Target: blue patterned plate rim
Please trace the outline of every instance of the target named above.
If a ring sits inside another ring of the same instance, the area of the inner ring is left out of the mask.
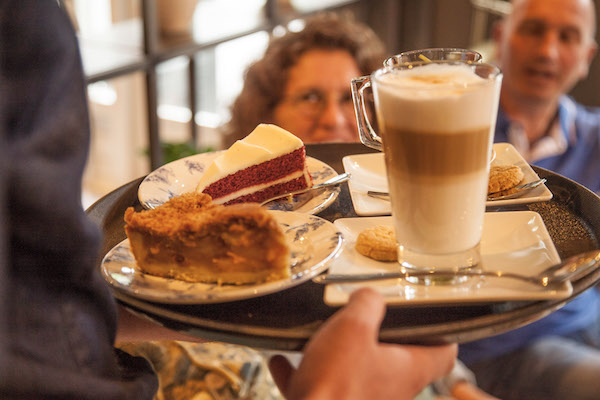
[[[288,211],[269,211],[274,215],[284,232],[292,253],[291,270],[292,274],[290,278],[267,283],[240,285],[221,285],[209,283],[193,283],[147,275],[138,268],[130,249],[128,239],[123,240],[107,253],[101,263],[101,273],[111,287],[134,297],[155,302],[173,304],[198,304],[219,303],[246,299],[265,295],[291,288],[313,278],[327,269],[331,261],[338,257],[342,249],[343,240],[342,235],[334,224],[322,218],[308,214]]]
[[[138,198],[141,205],[147,209],[153,209],[167,201],[171,198],[187,192],[193,192],[204,171],[222,151],[203,153],[176,160],[160,167],[149,174],[141,183],[138,189]],[[321,191],[312,199],[295,211],[308,214],[316,214],[322,211],[335,201],[340,192],[340,185],[326,188]],[[315,184],[323,182],[338,174],[335,170],[327,164],[315,158],[307,157],[307,166]]]

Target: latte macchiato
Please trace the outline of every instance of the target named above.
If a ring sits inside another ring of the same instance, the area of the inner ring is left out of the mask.
[[[464,63],[431,63],[408,68],[395,68],[372,76],[372,82],[379,128],[382,140],[397,240],[400,246],[399,257],[408,267],[449,268],[471,267],[479,262],[478,247],[481,236],[487,189],[487,179],[499,94],[500,81],[498,69],[494,78],[478,76],[476,65]],[[451,255],[473,250],[473,255],[458,266]],[[425,265],[405,260],[403,254],[408,258],[415,255]],[[427,256],[439,256],[436,261],[428,262]]]

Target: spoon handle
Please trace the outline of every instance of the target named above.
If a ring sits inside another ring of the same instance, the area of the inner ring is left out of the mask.
[[[508,272],[498,271],[484,271],[472,270],[470,271],[435,271],[431,272],[425,271],[396,272],[382,273],[346,274],[324,274],[313,278],[313,282],[320,284],[347,283],[351,283],[380,280],[393,279],[405,279],[413,277],[429,277],[444,278],[467,277],[483,277],[506,278],[515,279],[543,286],[549,286],[549,283],[544,281],[538,277],[534,276],[527,276]]]
[[[326,181],[316,185],[309,189],[315,189],[334,185],[345,182],[345,181],[349,180],[350,176],[351,176],[350,173],[344,173],[335,176]]]
[[[545,178],[541,179],[517,186],[513,188],[498,192],[490,193],[489,192],[487,200],[489,201],[509,199],[519,197],[526,192],[535,188],[546,182]]]
[[[483,271],[475,269],[463,271],[447,271],[443,270],[427,271],[412,271],[354,274],[323,274],[313,278],[313,282],[320,284],[345,283],[350,283],[390,279],[405,279],[413,277],[436,277],[443,278],[466,277],[489,277],[514,279],[531,283],[545,287],[560,285],[567,281],[577,281],[599,267],[600,263],[600,250],[596,249],[575,255],[547,268],[535,275],[523,275],[515,273],[502,271]]]
[[[527,183],[501,192],[497,192],[488,194],[487,200],[492,201],[510,199],[518,197],[522,195],[526,192],[537,187],[546,182],[546,178],[543,178],[538,180]],[[390,197],[388,192],[371,191],[367,191],[367,195],[376,198],[389,201]],[[507,194],[501,195],[506,192]]]
[[[336,185],[347,181],[350,177],[350,173],[345,173],[337,175],[330,179],[326,181],[308,188],[292,192],[285,193],[266,200],[259,205],[263,206],[274,201],[286,198],[290,198],[296,195],[305,193],[322,188]]]

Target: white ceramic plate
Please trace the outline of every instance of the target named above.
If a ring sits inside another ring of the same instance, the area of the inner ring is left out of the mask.
[[[385,296],[387,303],[396,305],[484,303],[513,300],[536,300],[565,298],[572,293],[571,283],[566,283],[555,290],[551,290],[511,279],[489,278],[475,278],[461,284],[440,286],[427,286],[411,284],[399,279],[366,283],[344,284],[331,284],[326,287],[324,298],[327,304],[335,306],[345,304],[352,291],[363,286],[369,286],[379,291]],[[521,212],[500,212],[486,213],[481,246],[483,268],[491,270],[503,270],[528,275],[533,275],[547,267],[561,261],[539,213],[528,211]],[[358,234],[366,228],[377,225],[392,225],[391,217],[371,217],[338,219],[334,222],[344,236],[344,251],[330,266],[329,272],[347,274],[396,271],[399,265],[394,262],[379,262],[359,254],[354,248]]]
[[[383,153],[373,153],[369,154],[352,155],[342,158],[344,170],[352,175],[348,183],[353,204],[356,214],[363,216],[388,215],[392,212],[389,201],[378,199],[367,195],[367,191],[378,191],[387,192],[388,188],[383,157]],[[534,181],[540,178],[510,143],[496,143],[493,147],[496,155],[491,165],[515,165],[520,167],[524,174],[523,183]],[[542,184],[538,187],[518,198],[502,200],[488,201],[486,206],[499,206],[530,203],[551,200],[552,194],[546,186]]]
[[[198,182],[204,171],[221,152],[211,152],[198,154],[180,159],[167,164],[150,173],[141,183],[138,190],[138,198],[143,207],[150,209],[157,207],[171,198],[184,193],[195,191]],[[309,214],[316,214],[328,207],[339,196],[340,188],[339,185],[321,189],[317,195],[294,211]],[[307,156],[307,166],[315,184],[321,183],[338,174],[335,170],[321,161]]]
[[[342,235],[333,224],[319,217],[295,212],[271,211],[282,227],[292,252],[292,276],[287,279],[258,284],[236,285],[222,285],[202,283],[193,283],[147,275],[140,271],[131,252],[128,239],[124,240],[107,253],[102,262],[101,271],[103,276],[113,288],[123,291],[131,296],[160,303],[183,304],[198,304],[226,302],[261,296],[293,287],[323,272],[338,255],[342,247]]]

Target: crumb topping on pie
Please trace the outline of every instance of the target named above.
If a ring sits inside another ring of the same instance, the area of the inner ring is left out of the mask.
[[[254,283],[282,279],[290,276],[290,251],[280,226],[268,211],[255,204],[240,204],[225,206],[212,203],[210,196],[200,193],[188,193],[174,198],[153,210],[136,212],[130,207],[125,211],[126,232],[139,268],[148,274],[194,282],[214,282],[234,284]]]

